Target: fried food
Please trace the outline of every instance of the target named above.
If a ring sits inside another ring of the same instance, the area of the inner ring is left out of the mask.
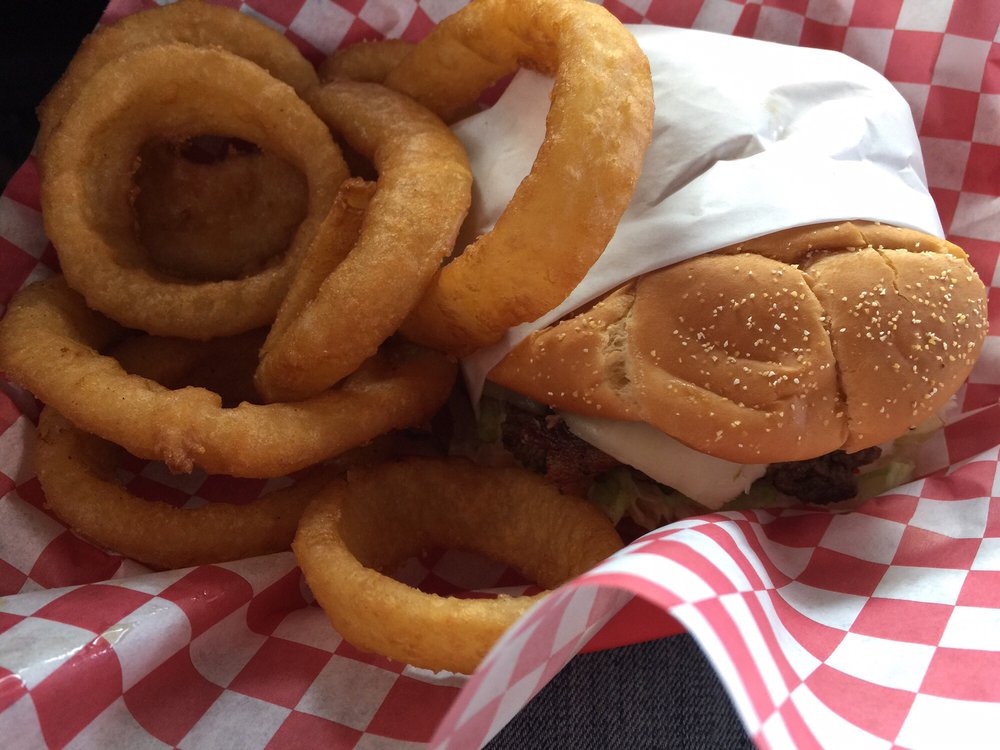
[[[653,97],[648,61],[629,32],[606,9],[583,0],[475,0],[437,25],[387,76],[385,85],[410,96],[449,122],[493,83],[525,63],[555,78],[544,141],[528,176],[523,180],[492,231],[478,238],[440,272],[432,287],[403,327],[404,333],[419,343],[460,354],[496,342],[509,327],[538,318],[563,300],[604,250],[631,198],[651,136]]]
[[[241,278],[261,271],[271,260],[285,251],[307,211],[307,186],[300,172],[281,158],[247,143],[226,138],[205,136],[181,142],[161,141],[146,144],[141,151],[139,166],[134,175],[136,191],[133,203],[138,240],[144,252],[158,268],[173,276],[194,280],[220,280]]]
[[[221,48],[255,63],[302,94],[319,83],[312,66],[289,40],[273,29],[233,9],[196,0],[181,0],[175,3],[129,15],[113,25],[100,28],[85,39],[63,75],[41,104],[38,111],[40,126],[35,150],[43,156],[52,136],[90,78],[101,68],[135,50],[145,47],[176,42]]]
[[[191,472],[196,466],[209,473],[248,477],[280,477],[335,456],[393,429],[421,424],[446,400],[455,378],[456,364],[437,354],[407,344],[388,345],[337,388],[300,402],[263,405],[244,402],[225,409],[218,394],[203,388],[189,387],[172,390],[147,378],[128,374],[115,358],[98,353],[123,335],[121,327],[87,308],[82,298],[59,277],[24,288],[14,299],[0,325],[0,369],[81,429],[117,443],[139,458],[164,461],[174,472]],[[172,356],[165,346],[162,357]]]
[[[347,168],[325,125],[292,89],[247,60],[221,50],[174,44],[143,48],[106,64],[87,80],[48,145],[43,158],[42,207],[46,231],[55,246],[67,281],[85,296],[88,305],[127,326],[155,334],[204,339],[243,332],[272,322],[296,267],[341,182],[347,177]],[[129,200],[135,159],[144,143],[155,138],[183,138],[206,133],[232,136],[260,146],[293,164],[307,179],[309,211],[286,252],[260,272],[240,279],[194,283],[172,277],[158,270],[145,255],[135,233]]]
[[[391,464],[348,471],[346,478],[328,484],[305,511],[292,547],[315,596],[339,633],[354,645],[423,668],[471,673],[500,634],[543,594],[492,599],[460,599],[423,593],[380,572],[432,546],[476,551],[521,570],[544,588],[553,588],[582,573],[621,548],[621,540],[606,517],[590,502],[563,494],[534,474],[518,469],[487,469],[459,459],[410,459]]]
[[[355,150],[372,161],[379,175],[357,238],[347,254],[325,277],[309,269],[310,259],[296,281],[262,350],[257,377],[258,390],[269,400],[294,400],[318,394],[355,370],[389,336],[395,332],[423,294],[444,258],[453,250],[455,238],[470,205],[472,179],[464,147],[438,118],[404,96],[374,84],[339,80],[315,91],[309,100],[319,116]],[[340,217],[349,201],[338,201],[308,250],[308,258],[342,254]]]
[[[344,79],[363,82],[382,83],[388,75],[414,47],[413,43],[397,39],[386,39],[375,41],[363,41],[338,50],[326,58],[317,68],[321,83],[328,83],[335,80]]]
[[[365,215],[376,188],[375,183],[350,177],[342,185],[327,216],[321,224],[310,250],[300,265],[261,350],[255,376],[259,392],[269,399],[280,400],[287,388],[290,374],[286,368],[291,366],[304,375],[309,376],[310,352],[303,355],[289,346],[293,333],[287,333],[291,327],[301,328],[303,316],[308,308],[319,303],[315,301],[324,283],[348,254],[357,242]],[[321,358],[325,352],[320,350],[315,358]],[[335,349],[339,342],[333,341],[332,345]],[[294,386],[291,390],[294,399]]]
[[[139,498],[128,491],[115,476],[122,450],[114,444],[76,429],[62,416],[47,406],[41,414],[35,452],[36,470],[49,508],[73,530],[96,544],[157,568],[170,569],[229,561],[281,551],[289,548],[302,512],[309,501],[338,472],[329,467],[316,467],[290,485],[273,491],[246,505],[214,502],[195,508],[178,508],[167,503]]]
[[[36,447],[37,475],[50,507],[70,528],[95,543],[156,567],[177,568],[265,554],[294,545],[307,577],[334,624],[355,645],[424,667],[471,672],[501,633],[541,595],[468,600],[428,596],[379,572],[433,545],[475,550],[522,570],[544,588],[556,587],[618,550],[622,542],[600,509],[518,469],[486,469],[461,460],[402,458],[399,453],[443,452],[438,444],[393,431],[425,426],[452,393],[457,367],[452,354],[479,347],[558,302],[601,252],[630,196],[650,131],[652,99],[647,63],[630,35],[607,12],[581,0],[477,1],[418,46],[395,41],[360,45],[333,56],[322,67],[325,86],[291,43],[250,17],[194,0],[136,14],[91,35],[40,109],[41,211],[64,274],[18,291],[0,322],[0,370],[44,402]],[[481,90],[523,62],[556,76],[547,140],[532,171],[494,231],[443,268],[471,202],[472,179],[465,150],[444,122],[476,106]],[[219,503],[184,509],[136,497],[121,480],[119,462],[129,457],[162,462],[171,470],[256,478],[302,476],[246,505]],[[376,170],[377,182],[350,179],[336,139]],[[454,75],[443,99],[426,93]],[[415,342],[427,341],[439,352],[396,336],[404,325]]]

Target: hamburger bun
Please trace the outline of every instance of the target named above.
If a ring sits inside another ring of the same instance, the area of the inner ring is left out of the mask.
[[[586,415],[648,423],[694,449],[729,461],[758,464],[803,460],[841,449],[853,452],[898,438],[944,405],[966,379],[978,355],[987,330],[985,287],[959,246],[921,232],[868,222],[841,222],[781,231],[661,269],[630,281],[586,309],[528,337],[490,373],[489,380],[555,408]]]

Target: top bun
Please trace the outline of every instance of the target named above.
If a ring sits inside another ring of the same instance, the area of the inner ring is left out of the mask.
[[[953,395],[973,367],[987,330],[985,287],[959,246],[921,232],[868,222],[844,222],[785,230],[701,256],[633,279],[582,311],[528,337],[490,373],[490,380],[555,408],[593,416],[647,422],[698,451],[739,463],[770,463],[811,458],[838,449],[852,452],[897,438],[927,418]]]

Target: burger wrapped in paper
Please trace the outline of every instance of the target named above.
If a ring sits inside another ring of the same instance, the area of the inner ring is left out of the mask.
[[[657,109],[653,141],[634,200],[608,250],[562,306],[464,361],[469,390],[478,398],[487,379],[480,407],[481,432],[501,441],[521,460],[571,490],[588,492],[618,518],[627,513],[645,527],[698,511],[792,499],[827,503],[873,493],[906,480],[907,454],[891,445],[941,424],[941,414],[969,374],[986,334],[985,289],[961,248],[945,240],[927,185],[909,106],[876,72],[840,54],[684,30],[645,26],[632,28],[651,61]],[[478,185],[470,233],[486,230],[532,160],[543,126],[546,80],[521,73],[495,107],[455,128],[468,147]],[[485,138],[496,154],[500,137],[501,163],[477,163]]]

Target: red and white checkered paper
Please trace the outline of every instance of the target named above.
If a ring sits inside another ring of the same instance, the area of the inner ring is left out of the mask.
[[[623,642],[621,626],[632,627],[632,639],[668,632],[674,617],[698,640],[724,682],[750,734],[760,747],[943,748],[994,745],[1000,711],[1000,335],[992,335],[960,399],[965,418],[949,427],[929,446],[941,470],[844,514],[798,510],[727,513],[686,520],[648,535],[592,572],[551,595],[510,630],[471,679],[429,673],[358,652],[338,636],[312,602],[290,553],[158,574],[79,540],[48,514],[29,461],[35,403],[14,387],[0,383],[0,732],[7,747],[232,747],[475,748],[489,740],[581,647]],[[965,247],[990,290],[989,315],[994,332],[1000,325],[1000,0],[607,0],[606,5],[625,22],[668,24],[843,51],[884,73],[909,101],[921,136],[929,182],[950,239]],[[288,34],[313,61],[349,41],[386,36],[417,40],[462,0],[254,0],[237,6]],[[0,198],[0,301],[55,267],[55,255],[41,228],[36,165],[29,159]],[[489,579],[501,590],[515,590],[521,582],[477,559],[451,554],[404,572],[441,593]],[[175,502],[224,497],[234,489],[226,480],[167,477],[155,466],[136,465],[129,486],[146,495]],[[112,0],[105,23],[152,4],[146,0]]]

